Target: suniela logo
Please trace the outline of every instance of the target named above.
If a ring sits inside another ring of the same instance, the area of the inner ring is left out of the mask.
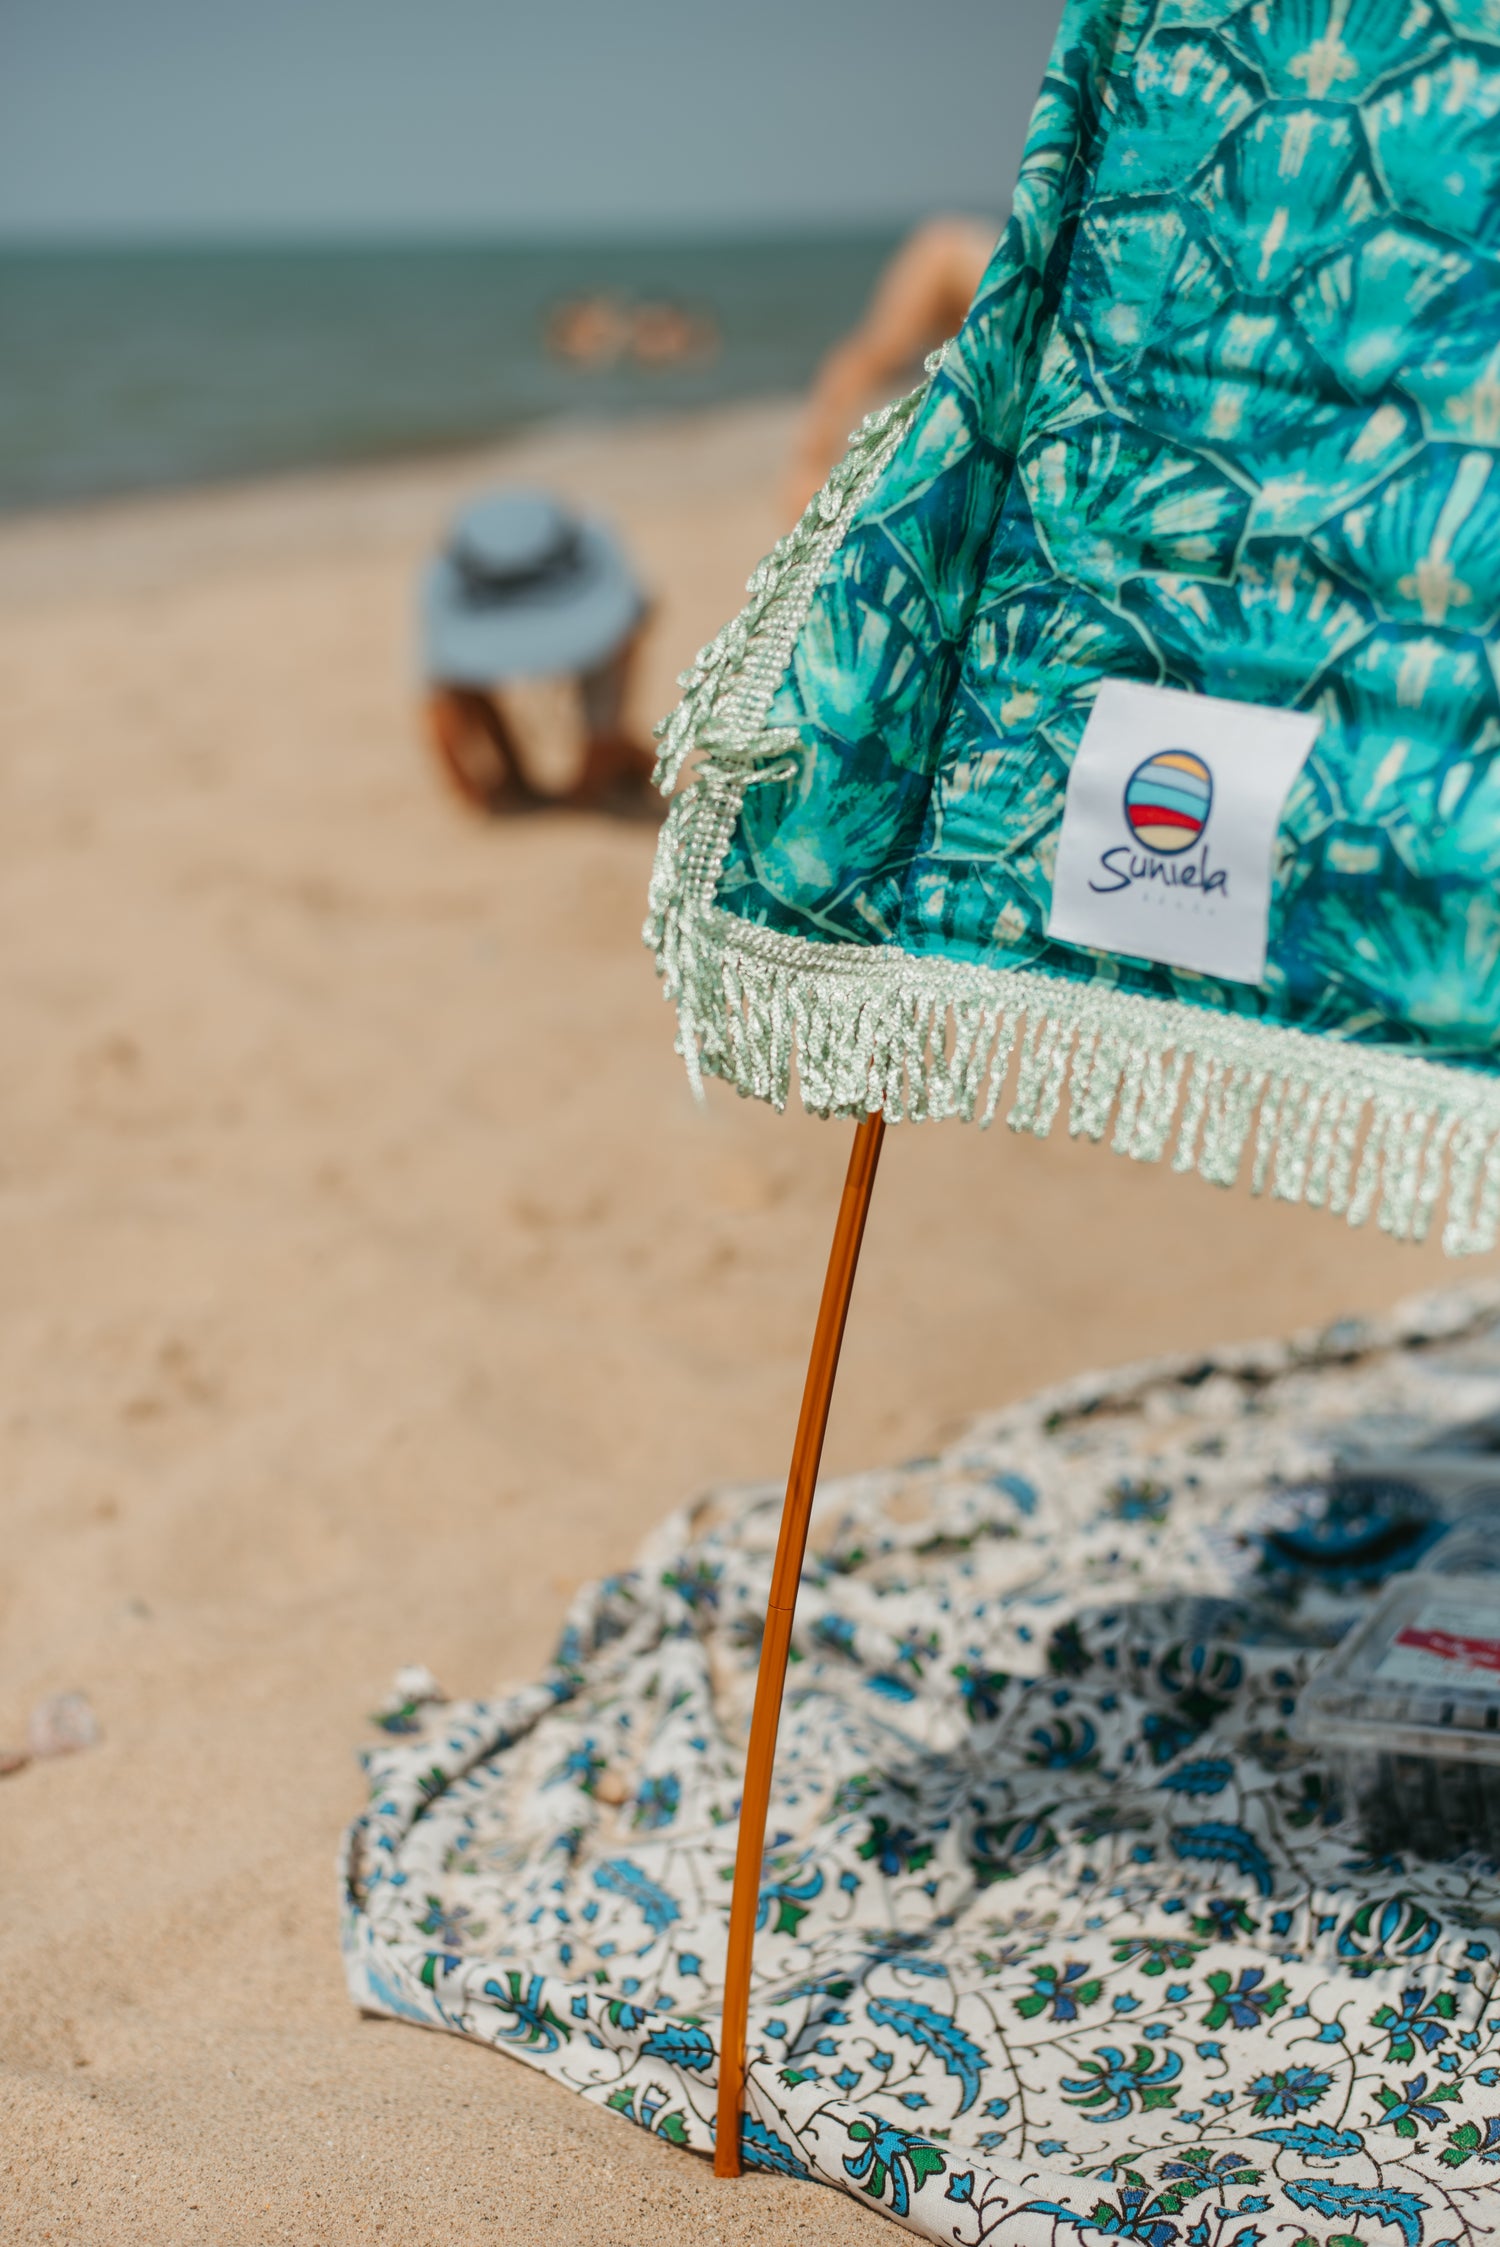
[[[1098,894],[1112,894],[1142,882],[1200,891],[1203,895],[1228,894],[1228,871],[1211,867],[1205,836],[1215,798],[1212,772],[1202,756],[1186,749],[1168,749],[1154,753],[1134,770],[1126,786],[1122,803],[1125,823],[1137,849],[1124,844],[1102,852],[1099,863],[1107,881],[1090,880],[1089,888]]]

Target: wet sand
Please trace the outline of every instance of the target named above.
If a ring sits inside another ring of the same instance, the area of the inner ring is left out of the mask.
[[[735,2186],[495,2053],[351,2011],[335,1947],[334,1850],[361,1792],[353,1754],[395,1668],[424,1660],[459,1694],[526,1677],[543,1659],[578,1582],[626,1564],[648,1527],[697,1486],[782,1473],[849,1131],[687,1090],[638,930],[653,838],[647,826],[557,815],[487,826],[452,805],[427,767],[414,721],[407,622],[411,574],[449,503],[487,473],[545,478],[615,515],[660,598],[642,702],[654,714],[768,542],[789,415],[765,406],[621,432],[549,434],[506,454],[194,495],[0,527],[0,1291],[0,1745],[45,1691],[86,1690],[104,1727],[97,1749],[0,1779],[0,2230],[12,2242],[250,2247],[273,2241],[572,2247],[762,2247],[889,2238],[883,2218],[829,2192],[764,2177]],[[834,1468],[923,1452],[973,1412],[1081,1367],[1381,1306],[1473,1268],[1081,1147],[939,1126],[890,1137],[829,1442]]]

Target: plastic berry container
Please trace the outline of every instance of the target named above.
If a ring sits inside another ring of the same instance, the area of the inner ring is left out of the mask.
[[[1334,1768],[1346,1807],[1357,1815],[1368,1850],[1443,1857],[1474,1850],[1500,1858],[1500,1517],[1489,1513],[1448,1533],[1417,1568],[1390,1583],[1369,1614],[1319,1663],[1300,1699],[1295,1729]]]

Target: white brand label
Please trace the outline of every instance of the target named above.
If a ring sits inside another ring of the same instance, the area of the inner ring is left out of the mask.
[[[1065,942],[1199,971],[1230,981],[1259,984],[1264,974],[1275,836],[1287,797],[1320,729],[1318,717],[1124,682],[1107,680],[1099,691],[1069,777],[1046,934]]]

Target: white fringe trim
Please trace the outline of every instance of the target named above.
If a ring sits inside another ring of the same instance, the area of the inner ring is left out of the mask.
[[[819,1115],[857,1117],[877,1111],[893,1122],[957,1118],[989,1125],[1009,1084],[1009,1127],[1045,1138],[1065,1111],[1071,1136],[1110,1141],[1116,1152],[1234,1186],[1249,1155],[1252,1192],[1326,1208],[1357,1226],[1372,1215],[1396,1239],[1425,1239],[1446,1186],[1445,1250],[1455,1255],[1492,1249],[1500,1231],[1500,1084],[1418,1058],[1092,984],[781,937],[714,908],[677,928],[659,956],[679,1014],[679,1045],[694,1076],[712,1074],[781,1109],[789,1099],[794,1068],[803,1105]]]
[[[827,563],[847,533],[863,499],[890,460],[919,411],[945,352],[939,349],[927,361],[928,384],[869,416],[851,438],[850,447],[794,528],[757,567],[747,584],[747,605],[702,650],[678,680],[683,700],[656,729],[659,751],[654,782],[666,794],[672,790],[690,753],[703,748],[732,753],[761,737],[765,713],[788,666],[794,646]]]

